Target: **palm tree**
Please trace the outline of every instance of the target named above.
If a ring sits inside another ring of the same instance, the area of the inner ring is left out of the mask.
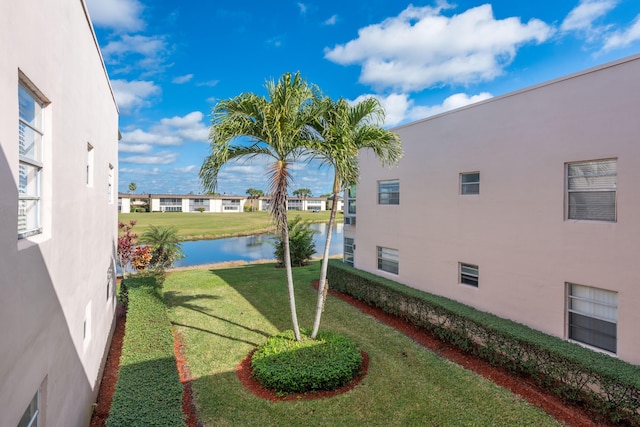
[[[398,135],[379,126],[384,120],[384,110],[378,100],[371,97],[352,105],[342,98],[335,102],[327,98],[323,101],[327,104],[324,115],[316,122],[315,127],[322,137],[322,141],[314,144],[315,155],[334,168],[333,200],[323,255],[318,291],[318,295],[315,318],[311,338],[315,338],[318,332],[328,289],[326,281],[331,235],[331,230],[334,225],[340,192],[352,185],[357,183],[359,177],[358,156],[359,149],[371,149],[384,166],[396,165],[402,155],[401,141]]]
[[[158,227],[150,224],[149,228],[138,238],[139,243],[147,244],[151,246],[152,254],[150,265],[157,268],[163,269],[171,267],[175,261],[184,257],[178,237],[178,230],[174,227]]]
[[[303,80],[299,72],[293,75],[285,72],[276,83],[272,80],[266,83],[267,97],[259,96],[252,93],[244,93],[230,99],[221,101],[214,107],[210,133],[211,153],[204,161],[200,171],[200,178],[204,187],[210,190],[216,189],[219,170],[229,161],[263,156],[270,160],[267,174],[271,199],[270,210],[278,232],[284,244],[284,260],[286,272],[290,307],[294,333],[297,340],[301,340],[297,317],[292,274],[287,221],[287,195],[291,177],[288,167],[309,151],[305,147],[318,136],[310,125],[319,116],[322,105],[317,87],[309,85]],[[234,144],[238,138],[242,139]]]
[[[252,188],[250,188],[246,190],[246,194],[249,195],[249,199],[254,199],[254,200],[250,202],[251,206],[251,211],[252,211],[256,210],[256,206],[255,206],[257,199],[263,196],[264,194],[265,193],[261,190]]]
[[[130,192],[135,192],[136,188],[137,190],[137,185],[133,182],[131,182],[128,187]]]

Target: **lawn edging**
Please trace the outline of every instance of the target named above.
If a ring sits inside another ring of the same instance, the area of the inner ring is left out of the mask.
[[[183,387],[179,378],[174,351],[174,342],[171,326],[161,294],[160,284],[155,277],[135,277],[124,280],[121,286],[121,294],[127,307],[127,318],[117,383],[106,425],[112,427],[143,425],[166,426],[174,426],[185,425],[182,404]]]
[[[524,325],[486,313],[444,297],[433,295],[351,267],[338,260],[330,260],[327,279],[332,289],[352,296],[366,303],[405,320],[449,343],[494,365],[501,366],[515,373],[533,378],[538,384],[570,401],[590,406],[614,421],[627,420],[640,425],[640,367],[616,359],[530,328]]]

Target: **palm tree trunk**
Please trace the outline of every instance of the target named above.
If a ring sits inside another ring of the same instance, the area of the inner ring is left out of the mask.
[[[324,310],[328,288],[328,284],[326,280],[328,267],[328,263],[332,231],[337,211],[337,207],[339,196],[339,191],[340,187],[336,179],[334,182],[334,190],[333,201],[330,215],[322,261],[320,278],[318,288],[318,295],[315,316],[311,338],[315,339],[319,330],[322,314]]]
[[[292,271],[290,251],[288,225],[285,220],[285,224],[282,228],[282,239],[284,248],[284,259],[286,272],[290,306],[294,334],[297,341],[301,341],[301,337],[299,327],[297,316]]]

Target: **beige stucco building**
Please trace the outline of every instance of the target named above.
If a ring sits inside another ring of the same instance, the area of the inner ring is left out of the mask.
[[[345,260],[362,269],[431,293],[441,295],[636,364],[640,364],[640,293],[638,267],[640,252],[640,134],[640,54],[393,129],[403,140],[404,157],[396,168],[382,168],[370,153],[361,154],[361,178],[357,190],[345,195],[345,223],[354,225],[345,227]]]
[[[38,426],[87,426],[98,390],[104,358],[114,323],[115,297],[114,263],[117,223],[117,170],[118,112],[85,3],[81,0],[50,0],[45,2],[25,1],[2,1],[0,5],[0,197],[0,367],[0,426],[14,426],[36,420]]]

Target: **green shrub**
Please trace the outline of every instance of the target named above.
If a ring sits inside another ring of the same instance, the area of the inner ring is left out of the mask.
[[[170,324],[159,290],[160,285],[154,276],[132,278],[124,280],[121,286],[121,297],[128,299],[128,307],[118,379],[107,423],[107,427],[126,426],[174,426],[185,425],[182,409],[182,399],[183,387],[180,381],[173,349],[173,337]]]
[[[362,356],[359,350],[353,342],[344,336],[329,332],[320,332],[315,340],[311,340],[306,334],[300,342],[295,340],[293,331],[286,331],[268,339],[266,343],[258,348],[252,357],[253,375],[263,386],[281,393],[301,393],[322,390],[335,390],[346,384],[358,374],[362,366]]]
[[[590,406],[616,422],[624,419],[640,424],[640,367],[543,333],[523,325],[473,308],[449,299],[423,292],[351,267],[337,260],[330,260],[327,278],[333,289],[350,295],[372,306],[378,307],[390,314],[400,317],[450,343],[495,365],[502,366],[518,374],[531,377],[542,386],[568,400]]]
[[[291,261],[292,266],[303,266],[308,264],[315,252],[315,245],[313,238],[315,231],[310,228],[310,224],[302,221],[302,217],[298,216],[288,223],[289,231],[289,238]],[[284,246],[281,238],[279,236],[275,238],[275,251],[274,255],[279,262],[280,265],[284,265]]]

